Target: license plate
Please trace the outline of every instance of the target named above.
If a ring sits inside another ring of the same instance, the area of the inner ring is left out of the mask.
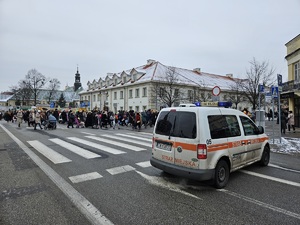
[[[172,145],[171,143],[163,142],[156,142],[156,148],[157,148],[167,151],[171,151]]]

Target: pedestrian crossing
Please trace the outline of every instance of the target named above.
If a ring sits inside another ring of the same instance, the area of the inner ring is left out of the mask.
[[[72,163],[72,157],[69,153],[67,158],[62,152],[58,153],[56,150],[58,146],[85,159],[93,159],[102,157],[101,152],[104,154],[110,154],[115,155],[146,151],[150,151],[152,134],[142,132],[137,135],[136,133],[126,133],[128,134],[118,133],[97,135],[85,132],[81,132],[83,136],[77,137],[67,137],[63,139],[59,138],[50,138],[49,141],[57,145],[54,147],[45,144],[38,140],[31,140],[26,142],[32,147],[54,164]],[[102,178],[103,176],[97,172],[90,172],[92,173],[81,174],[69,177],[70,181],[73,183],[78,183]],[[136,170],[136,168],[130,165],[124,165],[122,166],[106,169],[107,172],[112,175],[116,175],[127,172]],[[136,163],[136,167],[144,168],[151,167],[150,160],[146,161]],[[99,150],[97,153],[91,151],[89,147]],[[80,146],[87,146],[87,149]]]

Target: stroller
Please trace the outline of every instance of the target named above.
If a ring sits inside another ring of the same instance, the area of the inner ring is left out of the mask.
[[[55,128],[56,130],[56,121],[52,121],[46,120],[44,124],[44,128],[45,130],[50,129],[54,130]]]

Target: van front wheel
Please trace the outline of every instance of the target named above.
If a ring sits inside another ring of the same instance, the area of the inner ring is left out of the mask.
[[[215,187],[219,189],[223,188],[227,185],[229,178],[230,170],[229,172],[229,167],[226,161],[224,160],[220,160],[217,165],[215,169],[214,184]]]

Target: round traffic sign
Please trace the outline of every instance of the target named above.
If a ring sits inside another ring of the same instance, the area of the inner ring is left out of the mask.
[[[219,86],[215,86],[212,90],[212,94],[215,96],[218,96],[220,94],[221,90]]]

